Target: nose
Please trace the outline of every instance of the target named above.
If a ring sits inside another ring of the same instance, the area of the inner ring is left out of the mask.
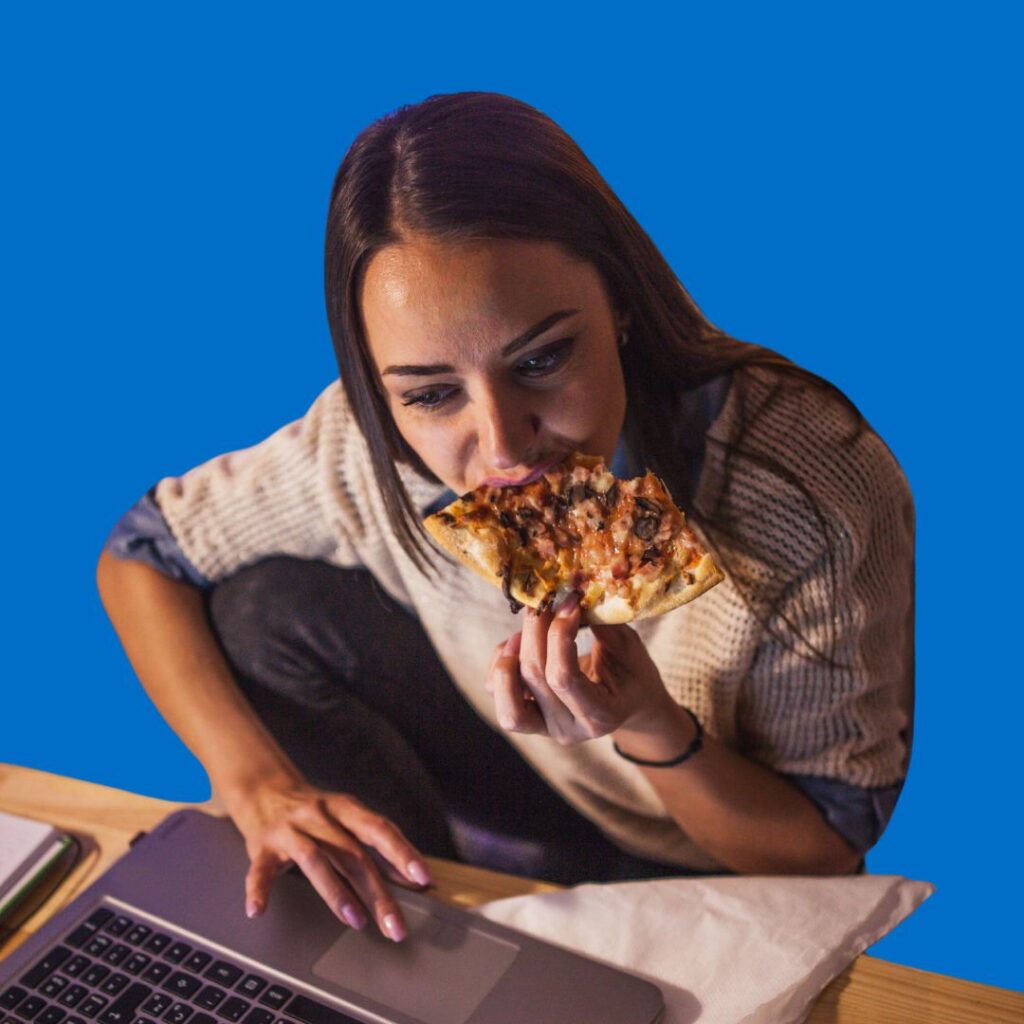
[[[535,440],[539,434],[540,416],[527,404],[528,400],[522,395],[512,396],[506,392],[493,391],[479,402],[478,440],[482,458],[492,469],[504,471],[524,467],[539,454],[535,449]]]

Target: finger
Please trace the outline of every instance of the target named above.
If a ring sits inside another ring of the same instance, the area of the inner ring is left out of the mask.
[[[327,905],[339,919],[357,930],[366,925],[366,916],[350,884],[336,871],[332,859],[314,837],[291,828],[283,844],[283,849],[304,874]],[[348,842],[354,843],[354,839],[348,838]]]
[[[571,737],[577,740],[587,740],[606,735],[614,730],[621,722],[621,707],[614,691],[603,682],[595,684],[585,672],[591,665],[591,655],[579,657],[575,642],[580,616],[578,603],[564,605],[556,616],[549,633],[549,650],[547,664],[547,678],[552,691],[567,708],[573,717]]]
[[[506,645],[510,638],[499,642],[495,647],[485,680],[485,688],[489,693],[493,692],[493,683],[492,674],[499,658],[501,657]]]
[[[423,887],[433,883],[424,857],[392,821],[366,808],[361,808],[355,816],[348,815],[347,826],[360,842],[378,852],[389,867],[396,873],[401,884]]]
[[[252,859],[245,878],[245,910],[248,917],[252,918],[260,914],[265,910],[272,881],[280,873],[287,861],[270,849],[260,849]]]
[[[406,924],[399,905],[384,880],[368,849],[353,839],[346,839],[343,843],[331,844],[332,859],[338,871],[349,880],[372,915],[383,934],[397,943],[401,941],[408,935]]]
[[[508,641],[504,654],[498,660],[492,676],[494,682],[493,695],[495,703],[495,713],[501,727],[508,731],[524,733],[542,733],[545,729],[543,717],[535,702],[525,700],[520,672],[520,654],[521,634],[517,634]]]
[[[550,610],[528,618],[523,628],[523,638],[519,661],[519,666],[523,681],[535,698],[547,733],[558,741],[568,739],[572,734],[573,716],[567,707],[549,687],[546,676],[547,666],[548,634],[554,615]]]

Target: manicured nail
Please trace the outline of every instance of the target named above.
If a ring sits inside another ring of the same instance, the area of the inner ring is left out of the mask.
[[[394,941],[398,942],[402,940],[406,937],[406,931],[397,914],[390,914],[385,917],[383,924],[385,933]]]
[[[341,914],[344,920],[354,929],[358,930],[363,928],[367,924],[367,919],[359,907],[354,904],[347,903],[342,906]]]
[[[431,880],[426,867],[423,863],[414,860],[409,862],[407,866],[407,874],[417,883],[425,886],[431,884]]]
[[[248,918],[252,919],[259,915],[261,911],[261,907],[259,903],[254,900],[250,900],[246,902],[245,911]]]
[[[579,595],[574,591],[568,595],[561,605],[557,614],[559,618],[565,619],[571,617],[578,607],[579,601]]]
[[[515,653],[519,640],[519,634],[513,634],[506,642],[504,648],[504,654],[511,654]]]

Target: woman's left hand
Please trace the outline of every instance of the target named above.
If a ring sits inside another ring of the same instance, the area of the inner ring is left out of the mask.
[[[577,595],[572,594],[555,613],[527,610],[523,630],[497,646],[486,681],[487,690],[493,695],[498,722],[506,731],[546,734],[564,746],[604,736],[671,703],[657,669],[638,634],[627,625],[593,625],[594,645],[591,654],[579,656],[574,642],[581,622]]]

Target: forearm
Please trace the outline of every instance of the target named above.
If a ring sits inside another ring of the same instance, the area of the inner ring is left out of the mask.
[[[854,871],[861,857],[829,826],[815,806],[802,792],[777,773],[741,755],[706,734],[700,752],[678,766],[667,768],[639,767],[671,815],[698,846],[733,871],[750,874],[840,874]],[[677,704],[666,698],[665,702],[616,731],[613,738],[625,752],[645,760],[668,760],[684,750],[696,734],[691,719]]]
[[[205,767],[215,789],[231,803],[235,796],[267,781],[298,779],[297,771],[263,726],[239,690],[207,620],[201,592],[190,585],[171,580],[147,565],[102,553],[96,572],[100,597],[139,680],[167,722]]]

